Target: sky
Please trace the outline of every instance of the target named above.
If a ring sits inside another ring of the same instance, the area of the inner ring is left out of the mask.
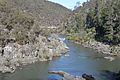
[[[86,0],[49,0],[47,1],[51,1],[57,3],[58,3],[70,9],[74,9],[74,7],[76,4],[76,2],[78,2],[82,3],[88,1]]]

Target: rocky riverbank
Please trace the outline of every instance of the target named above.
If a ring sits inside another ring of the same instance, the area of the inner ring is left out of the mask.
[[[107,44],[104,44],[104,43],[93,40],[85,41],[76,41],[72,39],[73,40],[69,39],[67,39],[77,44],[79,44],[87,48],[90,48],[95,50],[100,53],[106,54],[112,56],[120,56],[120,45],[115,46],[111,46]]]
[[[120,46],[111,47],[111,46],[100,42],[94,41],[85,41],[87,42],[83,42],[82,44],[84,47],[91,48],[97,51],[98,52],[99,52],[113,56],[120,56]]]
[[[9,72],[11,73],[15,71],[17,66],[20,66],[29,64],[34,63],[38,61],[45,61],[52,60],[52,58],[56,56],[60,56],[64,53],[68,51],[68,46],[67,48],[66,44],[62,43],[64,42],[59,39],[60,38],[54,37],[48,37],[48,38],[38,35],[40,36],[35,39],[37,40],[34,44],[30,43],[24,45],[20,45],[17,43],[10,43],[6,45],[3,48],[1,45],[0,50],[0,72],[4,73]]]

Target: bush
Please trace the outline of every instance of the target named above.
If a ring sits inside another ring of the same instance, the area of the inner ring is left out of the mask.
[[[4,65],[9,67],[11,64],[12,63],[8,61],[4,63]]]
[[[39,56],[39,58],[43,58],[47,59],[51,58],[49,56],[43,53],[42,52]]]
[[[24,34],[14,34],[14,38],[15,37],[18,44],[23,45],[27,43],[28,41],[28,36]]]

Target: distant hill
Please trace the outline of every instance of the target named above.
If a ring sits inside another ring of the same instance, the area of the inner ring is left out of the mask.
[[[33,16],[34,16],[35,19],[39,22],[41,26],[61,26],[63,24],[64,20],[66,17],[71,11],[68,9],[59,4],[55,3],[45,0],[10,0],[14,2],[14,6],[19,8],[23,11],[27,12]]]

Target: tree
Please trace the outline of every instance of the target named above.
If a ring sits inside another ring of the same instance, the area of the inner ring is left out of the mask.
[[[74,6],[74,9],[76,9],[82,4],[79,2],[80,1],[76,2],[76,6]]]

